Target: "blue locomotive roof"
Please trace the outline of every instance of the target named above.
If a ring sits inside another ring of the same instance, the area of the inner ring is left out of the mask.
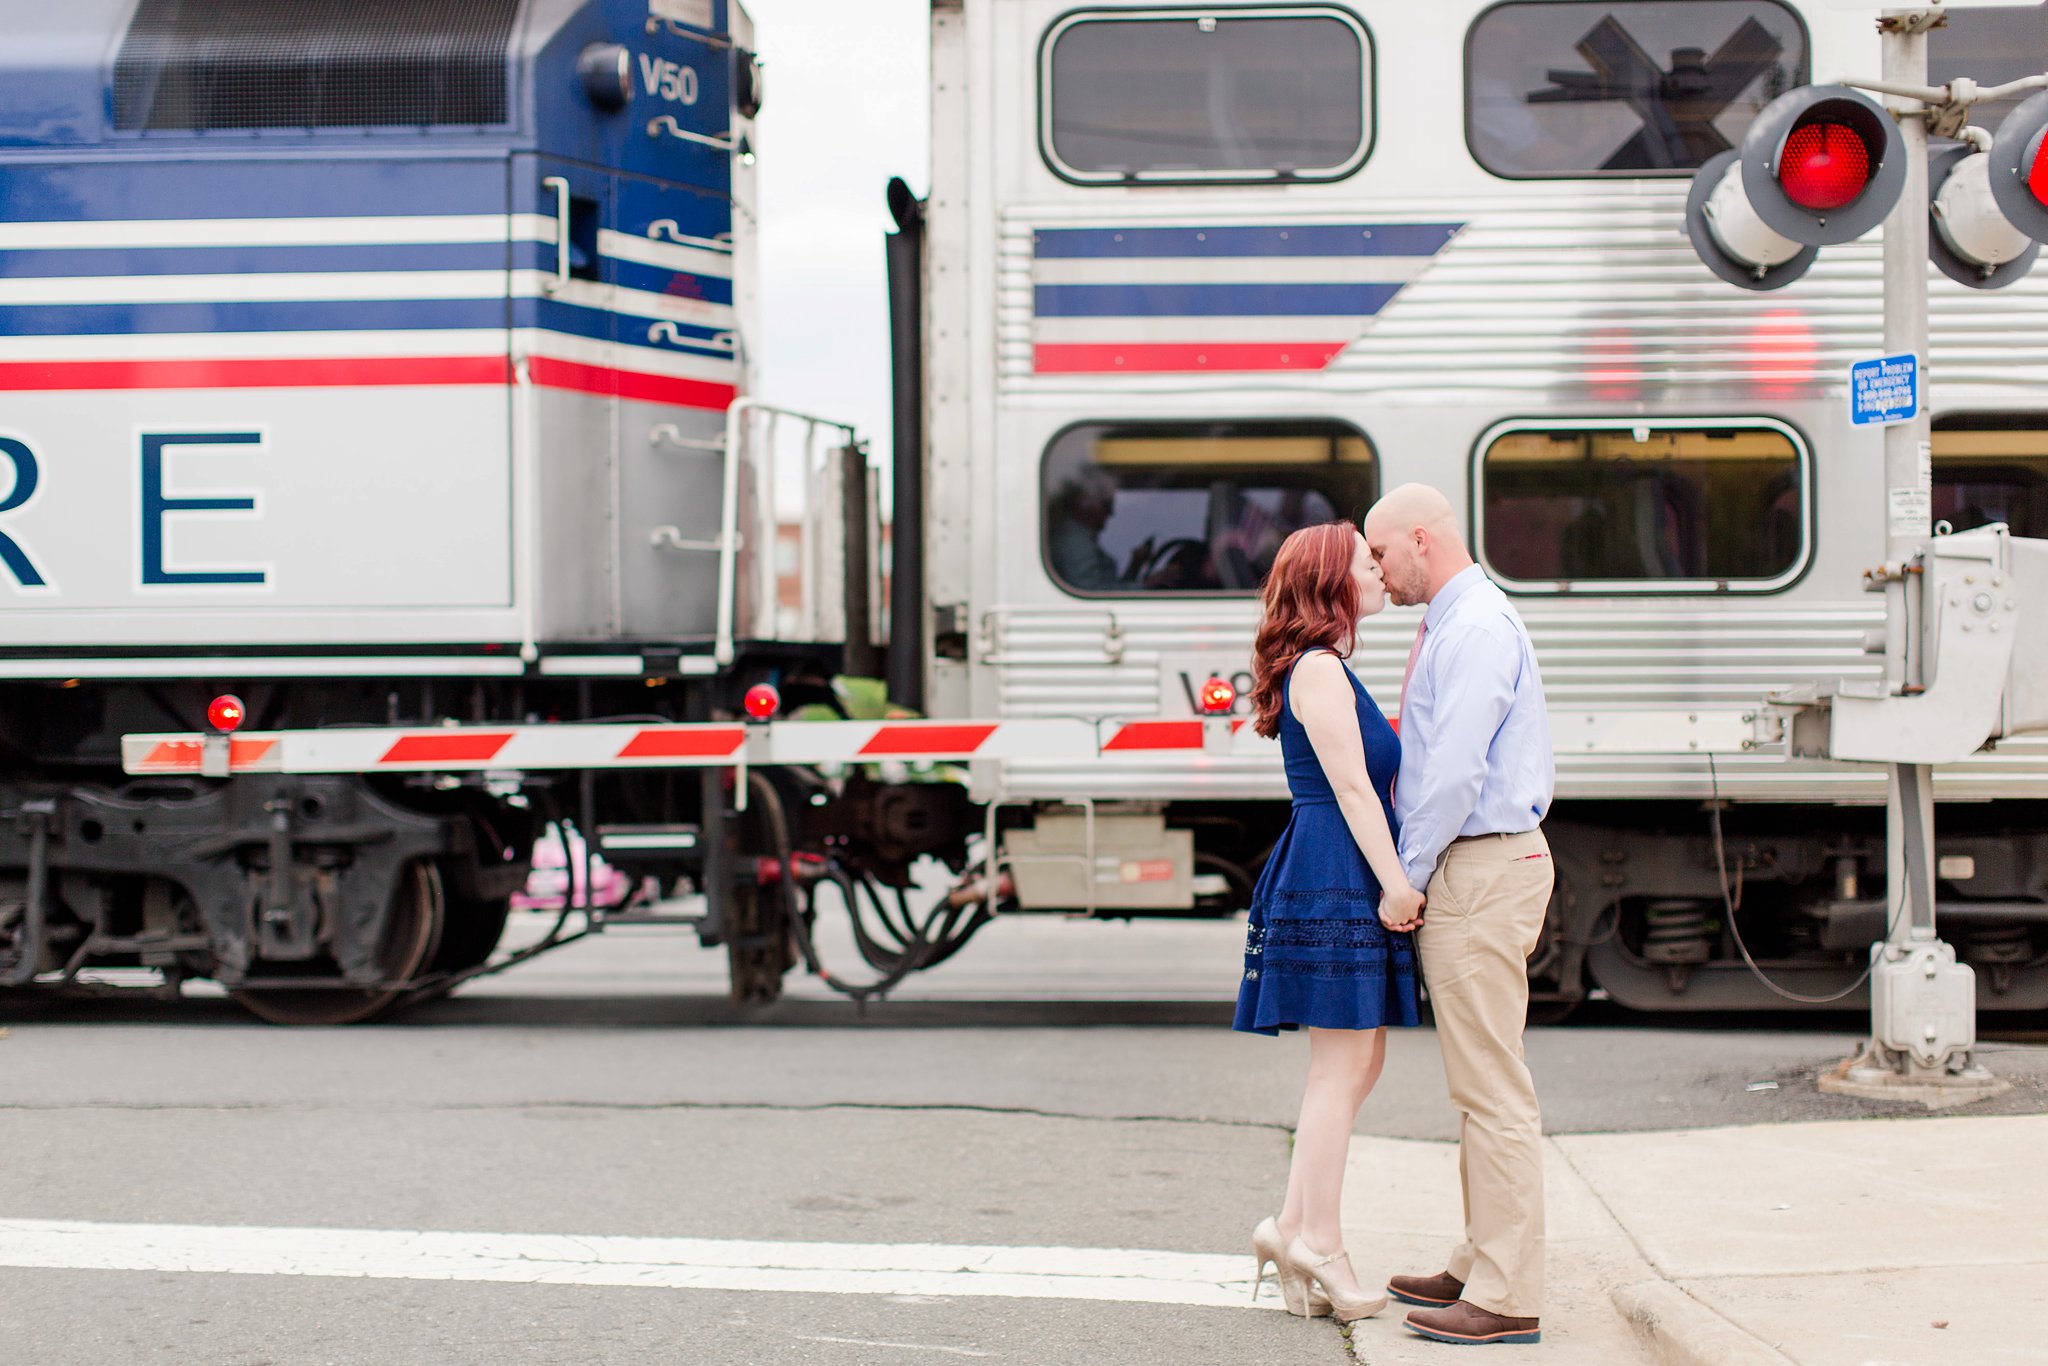
[[[731,136],[733,64],[749,60],[726,37],[729,0],[210,0],[204,5],[181,0],[0,0],[0,148],[165,156],[317,146],[327,156],[349,145],[371,155],[403,155],[405,150],[532,151],[722,192],[729,180],[726,150],[686,135],[715,140]]]

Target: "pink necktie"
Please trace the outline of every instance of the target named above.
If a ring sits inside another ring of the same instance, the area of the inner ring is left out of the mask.
[[[1407,661],[1401,691],[1399,716],[1405,717],[1405,699],[1419,656],[1427,629],[1426,618],[1418,627]]]

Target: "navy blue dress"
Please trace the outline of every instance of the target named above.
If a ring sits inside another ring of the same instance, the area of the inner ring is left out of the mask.
[[[1292,803],[1289,823],[1270,854],[1254,891],[1234,1030],[1270,1034],[1303,1026],[1357,1030],[1419,1024],[1416,960],[1411,934],[1388,931],[1378,918],[1380,886],[1342,815],[1333,790],[1283,689],[1279,736]],[[1400,760],[1400,738],[1348,667],[1371,783],[1397,835],[1391,791]]]

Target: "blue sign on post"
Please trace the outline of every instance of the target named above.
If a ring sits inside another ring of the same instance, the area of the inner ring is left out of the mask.
[[[1850,370],[1850,399],[1852,424],[1857,425],[1887,425],[1911,420],[1918,414],[1918,361],[1914,354],[1902,354],[1855,362]]]

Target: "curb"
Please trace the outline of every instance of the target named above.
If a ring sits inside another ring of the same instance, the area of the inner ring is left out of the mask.
[[[1662,1366],[1792,1366],[1791,1359],[1736,1326],[1674,1284],[1660,1280],[1619,1287],[1611,1293],[1612,1302],[1646,1348],[1651,1358]]]

